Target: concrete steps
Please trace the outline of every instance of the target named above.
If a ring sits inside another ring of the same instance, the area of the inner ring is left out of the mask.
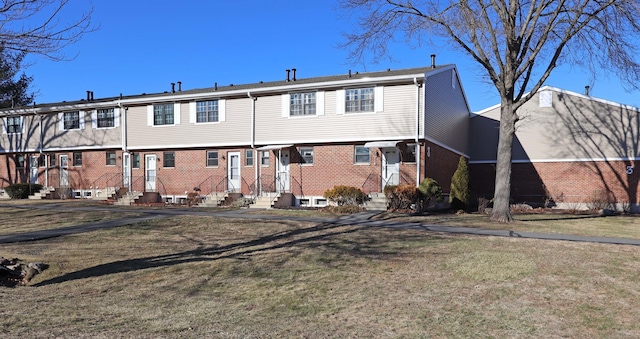
[[[51,187],[44,187],[46,188],[42,188],[39,192],[36,192],[28,197],[28,199],[33,200],[39,200],[47,198],[51,195],[51,193],[55,192],[55,188]],[[7,197],[8,199],[8,194]]]
[[[279,194],[277,193],[263,193],[263,195],[259,196],[254,199],[254,203],[250,205],[249,206],[250,209],[271,209],[277,202],[279,198]]]
[[[143,196],[143,192],[130,192],[132,193],[127,193],[120,198],[115,202],[114,201],[114,205],[125,206],[129,206],[135,203],[137,199],[138,199]]]
[[[202,201],[198,204],[198,207],[217,207],[221,206],[223,202],[227,199],[229,195],[225,192],[216,192],[205,196]]]
[[[368,200],[364,203],[364,207],[368,210],[379,211],[386,211],[387,209],[387,203],[386,198],[383,193],[370,193],[369,196]]]

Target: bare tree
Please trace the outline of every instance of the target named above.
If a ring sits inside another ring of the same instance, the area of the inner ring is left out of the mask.
[[[65,56],[60,52],[63,48],[78,41],[85,33],[92,32],[95,28],[91,26],[91,18],[94,8],[89,8],[87,12],[82,13],[73,20],[69,21],[70,0],[1,0],[0,5],[0,43],[5,51],[14,52],[21,54],[39,54],[53,60],[64,60]]]
[[[438,0],[340,0],[342,8],[354,14],[358,19],[356,31],[345,33],[346,41],[343,46],[350,49],[350,58],[357,62],[365,61],[366,53],[372,53],[374,61],[390,56],[387,48],[389,43],[400,38],[413,43],[444,41],[464,52],[474,60],[497,90],[501,98],[501,114],[492,220],[503,222],[513,221],[509,206],[511,184],[511,156],[515,125],[520,118],[516,110],[534,95],[560,63],[568,63],[587,68],[595,78],[596,69],[615,74],[632,86],[640,77],[640,65],[637,60],[640,25],[635,21],[640,15],[639,3],[633,0],[513,0],[509,1],[487,0],[442,1]]]

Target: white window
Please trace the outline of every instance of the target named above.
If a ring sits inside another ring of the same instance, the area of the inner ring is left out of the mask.
[[[261,165],[264,166],[269,166],[270,162],[270,151],[266,150],[262,151],[261,152]]]
[[[290,115],[293,116],[312,115],[316,115],[316,92],[310,93],[294,93],[290,94]]]
[[[106,165],[111,166],[117,165],[116,164],[116,152],[114,151],[107,151],[106,154]]]
[[[8,117],[4,119],[3,132],[5,134],[19,134],[23,132],[23,117],[21,116],[15,116],[13,117]]]
[[[354,155],[354,163],[359,164],[366,164],[370,163],[370,149],[366,147],[362,146],[355,146]]]
[[[373,112],[375,107],[374,104],[374,87],[369,88],[347,89],[345,92],[345,112],[349,113],[352,112]]]
[[[153,106],[153,119],[154,125],[170,125],[174,124],[174,104],[158,104]]]
[[[301,163],[308,164],[313,164],[314,162],[314,152],[313,147],[301,147],[300,149]]]
[[[210,101],[202,101],[196,102],[196,123],[213,122],[219,122],[219,105],[218,100],[212,100]]]
[[[245,155],[245,166],[253,166],[254,162],[254,154],[253,150],[246,150]]]
[[[217,167],[218,165],[218,151],[207,151],[207,155],[206,164],[207,167]]]
[[[76,111],[77,112],[67,112],[63,113],[63,129],[66,130],[71,130],[80,129],[80,112]]]
[[[114,110],[115,109],[112,108],[108,109],[98,109],[96,113],[97,128],[104,128],[115,127],[115,117]]]

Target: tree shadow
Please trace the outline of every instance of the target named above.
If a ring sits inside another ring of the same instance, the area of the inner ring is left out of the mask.
[[[367,227],[359,224],[367,221],[350,221],[338,218],[334,221],[317,224],[310,227],[294,229],[267,235],[250,240],[237,242],[221,246],[208,246],[200,241],[196,241],[198,248],[191,250],[174,253],[116,261],[87,268],[43,281],[33,285],[37,287],[56,284],[93,277],[98,277],[153,268],[173,266],[186,263],[216,261],[224,259],[243,259],[250,255],[285,248],[291,248],[301,245],[312,247],[324,246],[329,249],[350,255],[378,257],[392,255],[397,252],[379,249],[379,242],[372,238],[367,241],[356,242],[348,240],[327,243],[321,242],[332,238],[361,231]],[[255,223],[255,221],[243,221],[237,220],[237,222]],[[278,222],[287,224],[286,220]],[[421,240],[426,236],[420,235]]]

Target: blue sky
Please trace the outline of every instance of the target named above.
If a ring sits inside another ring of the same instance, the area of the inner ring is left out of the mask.
[[[437,54],[437,64],[456,64],[471,108],[474,112],[500,102],[494,87],[482,79],[480,68],[462,53],[433,46],[410,47],[401,42],[393,45],[391,49],[394,61],[351,65],[347,59],[348,52],[337,47],[343,40],[341,32],[348,31],[351,24],[348,15],[338,10],[334,0],[183,0],[179,2],[164,0],[97,0],[93,2],[94,10],[93,20],[101,29],[87,35],[77,44],[68,47],[63,51],[68,57],[75,56],[72,61],[56,62],[37,56],[30,57],[26,73],[34,77],[33,88],[36,92],[36,103],[43,103],[85,99],[87,90],[93,91],[95,98],[169,91],[173,82],[181,81],[183,90],[221,85],[251,83],[284,79],[286,69],[296,68],[298,78],[342,74],[350,69],[355,72],[430,66],[430,54]],[[585,85],[591,85],[591,95],[608,100],[640,107],[640,92],[626,93],[618,80],[601,75],[594,84],[581,70],[562,67],[547,81],[547,85],[583,93]],[[88,0],[74,0],[67,14],[69,19],[90,7]]]

